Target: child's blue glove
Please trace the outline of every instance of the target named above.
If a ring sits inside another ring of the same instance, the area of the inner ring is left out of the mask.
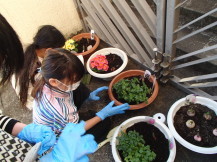
[[[98,93],[104,90],[108,90],[108,87],[107,86],[103,86],[103,87],[98,88],[92,92],[90,94],[88,100],[95,100],[95,101],[100,99],[100,97],[96,95],[98,94]]]
[[[123,104],[118,106],[113,106],[114,102],[115,101],[111,101],[109,104],[100,111],[97,113],[95,114],[103,120],[107,117],[112,116],[117,114],[121,114],[125,113],[125,110],[128,110],[130,107],[128,103]]]
[[[85,162],[89,160],[87,156],[87,154],[89,154],[95,152],[98,146],[94,139],[93,135],[88,134],[84,135],[85,131],[84,126],[85,128],[85,123],[86,122],[82,121],[78,124],[72,123],[68,123],[64,129],[63,130],[56,144],[51,152],[41,158],[40,161],[43,162],[63,161],[70,162],[74,161],[79,162]]]
[[[53,131],[48,127],[44,125],[40,125],[34,124],[33,123],[24,127],[21,132],[17,135],[17,137],[29,143],[34,144],[40,142],[41,142],[41,146],[38,152],[39,156],[40,155],[46,151],[55,144],[56,140],[56,137]]]

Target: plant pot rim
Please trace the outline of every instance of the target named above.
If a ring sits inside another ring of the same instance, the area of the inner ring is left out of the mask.
[[[112,92],[112,88],[114,84],[118,82],[120,80],[124,78],[125,78],[133,76],[143,75],[145,71],[141,70],[129,70],[125,71],[119,74],[110,82],[108,92],[110,100],[115,101],[115,105],[120,105],[124,103],[119,102],[114,96]],[[143,108],[151,104],[156,98],[158,94],[159,88],[157,80],[155,82],[154,90],[151,96],[151,97],[148,98],[148,103],[144,102],[136,105],[130,105],[130,109],[128,110],[134,110]],[[152,82],[154,80],[154,76],[150,76]]]
[[[170,130],[173,135],[178,142],[185,147],[195,152],[205,154],[213,154],[217,153],[217,146],[213,147],[209,147],[209,148],[197,146],[193,144],[190,143],[181,137],[176,130],[173,124],[173,120],[176,113],[180,108],[180,107],[184,105],[185,101],[185,97],[178,100],[171,106],[167,115],[167,123]],[[196,97],[196,102],[194,103],[198,103],[204,105],[213,110],[217,115],[217,102],[214,101],[205,97],[197,96]]]
[[[117,148],[116,150],[116,145],[117,139],[116,139],[120,133],[120,131],[125,130],[129,127],[130,127],[136,123],[143,122],[147,122],[154,119],[155,120],[154,124],[153,125],[159,129],[165,136],[169,141],[169,146],[170,144],[171,148],[169,148],[170,152],[167,162],[173,162],[175,158],[176,154],[176,145],[175,140],[172,134],[165,124],[151,117],[147,116],[135,116],[137,117],[133,117],[126,120],[121,124],[118,126],[113,135],[111,143],[112,147],[112,152],[113,158],[114,158],[116,162],[121,162],[119,154]]]
[[[94,35],[94,40],[97,42],[95,44],[91,49],[81,53],[77,53],[76,55],[84,55],[82,56],[88,55],[94,52],[99,45],[100,41],[99,37],[95,34]],[[89,33],[80,33],[80,34],[73,36],[72,39],[78,41],[82,39],[83,38],[89,38],[90,40],[91,34]]]
[[[112,48],[110,47],[108,48],[104,48],[97,51],[92,54],[88,59],[86,65],[87,70],[92,76],[96,76],[95,77],[104,79],[105,78],[111,78],[118,74],[122,71],[123,71],[126,66],[128,62],[128,58],[126,53],[120,49],[116,48]],[[93,71],[92,70],[90,67],[90,60],[95,57],[95,56],[100,54],[103,55],[107,55],[111,53],[116,54],[122,58],[123,62],[123,64],[116,70],[110,73],[103,74],[97,73]]]

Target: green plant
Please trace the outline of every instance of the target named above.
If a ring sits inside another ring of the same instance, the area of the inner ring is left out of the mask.
[[[148,103],[148,99],[147,95],[151,93],[151,88],[148,88],[144,81],[138,79],[138,77],[132,77],[134,78],[127,79],[123,79],[118,82],[113,86],[113,91],[114,89],[117,95],[119,100],[123,100],[129,103],[134,103],[138,104],[144,102]]]
[[[122,151],[122,154],[124,158],[124,161],[129,162],[149,162],[153,161],[156,157],[156,154],[152,151],[151,150],[149,145],[145,145],[145,142],[142,135],[135,131],[130,131],[127,133],[122,132],[121,135],[122,136],[117,137],[119,144],[118,142],[117,149],[120,151]]]

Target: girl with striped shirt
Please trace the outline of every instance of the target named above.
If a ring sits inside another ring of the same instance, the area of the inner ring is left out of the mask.
[[[49,49],[46,51],[46,55],[42,63],[41,70],[42,79],[37,82],[33,90],[32,96],[35,98],[33,108],[33,122],[37,124],[41,124],[46,125],[52,128],[56,133],[60,133],[61,131],[68,122],[78,123],[79,119],[79,115],[76,107],[74,103],[73,94],[74,90],[76,90],[80,84],[82,78],[85,72],[84,66],[80,60],[76,56],[72,54],[68,51],[64,49],[57,48],[55,49]],[[118,106],[113,106],[114,102],[112,101],[104,108],[100,111],[92,118],[86,121],[85,130],[88,130],[98,123],[103,120],[107,117],[112,115],[124,113],[126,109],[129,109],[129,105],[125,104]],[[90,93],[89,99],[93,99],[98,98],[97,93],[103,90],[107,90],[109,87],[102,87]]]

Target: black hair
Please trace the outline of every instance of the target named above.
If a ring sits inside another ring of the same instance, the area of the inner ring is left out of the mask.
[[[1,74],[0,85],[4,84],[9,81],[14,72],[16,76],[19,73],[23,66],[24,60],[23,48],[18,36],[14,30],[4,17],[0,14],[0,62]]]
[[[33,43],[28,46],[25,52],[25,58],[24,67],[19,77],[20,91],[19,96],[20,94],[20,100],[23,105],[25,105],[27,101],[28,94],[28,90],[30,82],[31,82],[33,86],[35,83],[35,74],[36,76],[38,70],[37,69],[41,66],[41,62],[38,59],[36,52],[37,49],[57,48],[63,47],[64,43],[65,43],[65,39],[62,33],[52,25],[43,25],[38,31],[33,39]]]
[[[40,100],[42,93],[43,86],[46,84],[51,87],[52,87],[49,83],[49,79],[52,78],[59,80],[62,80],[66,78],[72,82],[70,83],[74,83],[82,79],[83,75],[85,74],[85,70],[84,66],[78,57],[70,52],[70,51],[60,48],[55,48],[57,49],[49,49],[42,63],[41,69],[42,79],[38,81],[33,90],[32,96],[38,100]]]

